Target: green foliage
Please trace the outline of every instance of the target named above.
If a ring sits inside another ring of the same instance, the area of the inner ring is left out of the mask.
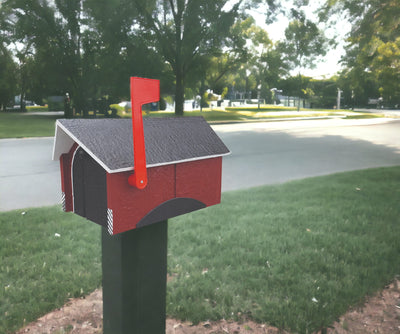
[[[231,29],[230,38],[225,42],[228,49],[222,54],[216,57],[211,58],[208,64],[204,81],[199,90],[200,91],[210,88],[217,94],[222,94],[224,88],[229,87],[230,93],[226,97],[235,99],[237,97],[232,96],[233,92],[247,93],[246,98],[256,98],[260,92],[260,98],[269,101],[271,96],[270,88],[275,87],[280,76],[286,74],[287,68],[282,58],[277,49],[270,39],[267,31],[258,26],[253,17],[245,17],[236,22]]]
[[[1,109],[5,110],[7,106],[13,105],[13,99],[16,94],[16,90],[17,80],[16,81],[17,73],[17,67],[11,56],[10,52],[3,46],[3,43],[0,39],[0,111]]]
[[[16,53],[19,60],[20,70],[19,87],[23,96],[27,95],[32,100],[40,100],[49,95],[63,95],[68,92],[79,100],[78,96],[82,96],[83,90],[82,84],[81,43],[80,21],[81,13],[80,1],[68,1],[64,0],[56,1],[52,4],[47,1],[32,0],[32,1],[6,0],[3,7],[11,12],[7,21],[10,30],[7,32],[12,42],[17,43],[24,47]]]
[[[64,102],[56,101],[49,100],[48,103],[48,109],[52,111],[64,111]]]
[[[111,103],[110,108],[113,108],[117,110],[118,112],[118,114],[123,114],[125,112],[131,112],[131,109],[125,108],[121,106],[120,106],[117,104],[112,104]]]
[[[332,108],[337,102],[337,90],[339,86],[336,78],[332,78],[325,80],[314,80],[316,79],[311,80],[309,84],[311,88],[315,93],[311,100],[312,106],[314,108]],[[352,105],[350,100],[349,102],[348,100],[347,105]]]
[[[292,17],[293,19],[289,24],[285,31],[285,41],[281,43],[280,48],[284,53],[286,59],[289,63],[292,69],[298,69],[300,71],[305,68],[315,68],[317,58],[326,54],[327,40],[323,33],[314,22],[306,18],[305,14],[303,11],[292,9]]]
[[[135,0],[134,3],[139,14],[139,21],[143,28],[152,32],[156,40],[156,46],[173,70],[175,81],[175,99],[177,115],[182,115],[183,111],[185,84],[185,77],[189,80],[191,74],[201,72],[210,57],[221,54],[220,50],[223,46],[237,15],[240,2],[235,2],[230,10],[224,10],[227,0],[205,1],[173,1],[155,0],[151,1]]]
[[[400,102],[400,64],[398,60],[400,55],[400,7],[397,0],[368,0],[361,3],[348,0],[337,0],[327,6],[331,13],[337,11],[345,11],[353,23],[353,27],[349,36],[346,55],[344,59],[347,69],[343,76],[343,80],[348,82],[350,89],[354,91],[355,99],[365,104],[369,98],[383,97],[385,105],[392,107]]]
[[[227,86],[231,91],[246,92],[253,98],[260,97],[272,103],[270,89],[276,87],[280,79],[286,77],[289,69],[301,70],[315,66],[318,58],[326,53],[327,42],[317,25],[308,18],[302,10],[310,1],[296,0],[287,16],[292,19],[286,31],[286,39],[274,45],[267,32],[260,28],[246,10],[251,8],[265,13],[266,22],[271,22],[282,10],[279,2],[275,0],[196,1],[164,0],[53,0],[3,0],[0,10],[0,105],[8,104],[15,94],[42,105],[46,96],[70,94],[73,107],[87,116],[87,101],[109,94],[115,102],[125,100],[129,94],[129,77],[133,75],[161,79],[161,92],[176,96],[177,113],[182,114],[184,97],[202,96],[209,89],[220,95]],[[347,66],[338,83],[344,92],[345,105],[367,105],[368,99],[382,97],[386,106],[400,105],[400,72],[398,59],[400,55],[400,7],[397,0],[367,0],[361,3],[350,0],[326,0],[325,7],[318,12],[321,20],[328,21],[332,12],[344,13],[353,24],[344,61]],[[320,105],[333,105],[332,101],[322,101],[320,92],[313,90]],[[300,95],[310,87],[299,86],[295,95]]]
[[[291,15],[292,19],[285,31],[286,40],[279,44],[279,49],[283,54],[290,68],[298,70],[298,83],[297,94],[293,95],[299,97],[298,104],[298,111],[300,108],[300,97],[307,95],[302,92],[308,89],[304,88],[302,82],[301,71],[306,68],[314,68],[319,57],[326,54],[327,40],[322,30],[319,29],[317,25],[306,17],[304,11],[300,10],[301,1],[297,3],[298,8],[291,8]]]
[[[36,0],[30,1],[6,0],[0,10],[0,36],[8,36],[6,45],[17,44],[24,47],[18,51],[19,65],[19,88],[23,96],[42,104],[45,96],[70,94],[73,108],[87,116],[87,98],[94,99],[107,94],[120,100],[129,96],[129,77],[133,75],[161,79],[162,92],[175,95],[178,114],[182,114],[185,88],[189,88],[197,95],[203,95],[201,82],[207,81],[208,88],[220,90],[228,86],[220,80],[228,72],[248,61],[248,50],[245,50],[247,32],[242,32],[238,22],[246,21],[244,9],[257,5],[269,14],[278,9],[277,1],[239,0],[234,1],[220,0],[216,1],[118,0]],[[267,36],[253,24],[251,38],[265,44]],[[217,60],[221,60],[216,66],[221,70],[216,74],[209,71]]]
[[[311,108],[331,108],[336,104],[336,100],[338,84],[336,78],[321,80],[317,80],[310,77],[300,75],[289,77],[279,81],[278,87],[283,90],[285,96],[299,96],[308,99],[310,102]],[[299,93],[299,87],[301,87],[301,91]]]
[[[84,9],[87,16],[90,30],[85,32],[84,41],[85,52],[83,56],[83,62],[92,70],[88,74],[90,81],[97,89],[93,93],[99,96],[108,95],[125,100],[129,95],[129,76],[135,76],[161,79],[162,91],[172,84],[170,69],[165,63],[161,55],[157,50],[154,36],[142,28],[137,26],[139,14],[133,1],[121,0],[84,0]]]

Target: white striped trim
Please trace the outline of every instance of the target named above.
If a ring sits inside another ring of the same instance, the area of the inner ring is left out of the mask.
[[[66,205],[65,192],[62,192],[61,197],[62,208],[65,213],[66,210]]]
[[[182,163],[197,161],[215,158],[231,155],[231,151],[227,153],[219,154],[215,155],[211,155],[198,157],[179,160],[175,161],[171,161],[160,163],[150,164],[146,164],[146,168],[158,167],[163,166],[170,165],[174,165]],[[107,172],[111,174],[116,173],[125,172],[134,170],[134,167],[128,167],[117,169],[113,169],[105,168],[105,167],[104,163],[102,166],[106,169]],[[99,161],[98,157],[95,161]]]
[[[109,209],[108,207],[107,212],[107,226],[108,224],[107,228],[110,235],[113,235],[113,213],[112,209]]]

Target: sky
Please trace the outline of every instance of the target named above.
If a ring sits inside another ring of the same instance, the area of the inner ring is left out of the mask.
[[[341,70],[341,66],[339,62],[344,53],[345,39],[351,28],[351,24],[344,18],[337,18],[337,23],[333,28],[327,29],[322,26],[320,28],[324,29],[327,37],[332,37],[336,33],[338,44],[336,48],[329,51],[322,61],[318,63],[316,69],[306,69],[302,70],[302,74],[316,78],[328,78],[334,75]],[[262,12],[256,11],[252,11],[252,14],[255,19],[257,24],[267,31],[270,38],[275,42],[284,39],[284,32],[289,23],[289,19],[282,14],[279,14],[276,20],[273,24],[267,25],[265,23],[265,18]],[[314,12],[318,5],[322,0],[310,1],[311,5],[303,8],[310,19],[316,19],[316,16]],[[286,6],[290,8],[290,4],[287,2]]]

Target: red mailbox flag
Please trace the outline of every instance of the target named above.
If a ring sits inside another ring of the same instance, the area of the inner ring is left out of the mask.
[[[160,84],[159,80],[134,77],[131,77],[130,82],[131,95],[132,117],[133,138],[134,158],[134,174],[130,175],[128,181],[131,186],[135,186],[139,189],[144,189],[147,184],[146,157],[145,150],[145,145],[142,114],[142,105],[145,104],[159,101],[160,97]]]

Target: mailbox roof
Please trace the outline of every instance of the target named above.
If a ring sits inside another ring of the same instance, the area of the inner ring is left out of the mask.
[[[177,118],[144,118],[143,122],[146,151],[146,159],[147,167],[152,167],[210,158],[226,155],[230,153],[228,149],[206,121],[201,117],[179,117]],[[133,170],[134,166],[132,128],[132,119],[61,119],[56,122],[56,130],[53,154],[53,159],[58,160],[61,155],[69,152],[74,143],[78,144],[104,168],[107,172],[112,173]]]

